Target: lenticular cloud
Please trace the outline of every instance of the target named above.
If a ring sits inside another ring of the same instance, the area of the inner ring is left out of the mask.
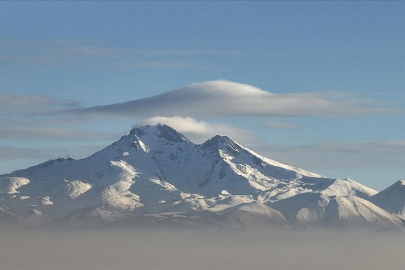
[[[133,100],[121,103],[91,107],[73,110],[76,114],[98,116],[116,116],[148,118],[158,115],[164,115],[168,117],[176,116],[200,118],[217,117],[238,117],[243,116],[247,117],[266,116],[270,117],[279,116],[354,116],[372,114],[380,114],[393,113],[391,109],[377,107],[366,100],[359,100],[350,95],[340,92],[317,92],[282,94],[271,93],[250,85],[221,80],[193,84],[171,91],[147,98]]]

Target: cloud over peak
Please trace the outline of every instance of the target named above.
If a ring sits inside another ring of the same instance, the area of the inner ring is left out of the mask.
[[[154,125],[159,124],[164,124],[168,125],[172,127],[176,130],[182,133],[194,142],[198,143],[202,143],[208,139],[217,135],[227,135],[232,134],[232,138],[238,141],[242,141],[248,143],[252,141],[257,139],[251,132],[245,129],[232,126],[224,124],[210,123],[189,117],[179,117],[181,116],[167,117],[158,116],[144,120],[142,124]]]
[[[380,107],[366,99],[360,99],[348,93],[336,91],[299,93],[276,94],[245,84],[223,80],[218,80],[191,84],[178,89],[150,97],[125,102],[79,109],[71,111],[77,114],[93,116],[122,116],[130,118],[148,118],[160,115],[171,117],[177,116],[198,118],[229,117],[280,117],[289,116],[344,117],[368,115],[388,114],[398,112],[394,109]]]

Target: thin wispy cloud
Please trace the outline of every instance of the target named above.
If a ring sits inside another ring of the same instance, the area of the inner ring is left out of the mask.
[[[10,62],[8,63],[17,62],[22,62],[39,63],[43,63],[48,64],[56,61],[54,58],[46,56],[27,57],[19,57],[1,56],[0,54],[0,62]]]
[[[92,116],[96,117],[117,116],[132,118],[148,118],[160,115],[171,117],[177,116],[198,118],[227,117],[294,117],[301,116],[324,117],[348,117],[370,115],[383,115],[403,112],[397,109],[381,107],[367,99],[360,99],[348,93],[335,91],[331,92],[315,92],[283,94],[273,94],[250,85],[221,80],[193,84],[173,91],[146,98],[119,103],[72,110],[69,112],[83,116]]]
[[[72,53],[77,56],[94,57],[125,57],[134,56],[153,57],[176,56],[180,56],[188,57],[201,55],[204,56],[243,56],[244,52],[226,50],[222,51],[210,50],[189,50],[185,49],[181,50],[168,50],[164,49],[158,50],[147,50],[125,49],[113,49],[97,47],[89,46],[76,46],[78,47],[72,48],[71,52],[65,51],[68,53]]]
[[[282,145],[282,144],[262,146],[259,152],[268,157],[277,157],[277,160],[290,164],[305,168],[318,169],[343,169],[374,168],[387,168],[402,166],[405,162],[405,140],[389,140],[385,141],[368,141],[344,143],[346,142],[325,143],[302,145]]]
[[[272,122],[268,122],[265,126],[272,129],[301,129],[302,127],[298,125],[293,124],[285,122],[275,121],[270,121]]]
[[[0,94],[0,116],[21,115],[30,116],[48,113],[59,110],[78,107],[78,103],[72,100],[58,99],[54,99],[50,97],[43,95],[10,95]]]
[[[21,106],[26,106],[30,105],[35,106],[40,106],[44,105],[53,104],[54,102],[52,99],[46,96],[40,95],[32,95],[18,96],[6,95],[0,94],[0,108],[3,110],[10,108],[8,107]]]
[[[199,56],[228,57],[239,57],[245,54],[244,52],[232,50],[206,50],[184,49],[150,49],[126,48],[110,48],[97,45],[90,41],[82,40],[29,40],[7,39],[0,39],[0,49],[2,53],[0,56],[0,62],[13,62],[20,63],[22,62],[31,63],[56,64],[71,63],[75,61],[88,60],[94,59],[103,60],[108,64],[119,66],[117,63],[121,63],[124,67],[149,68],[171,68],[175,67],[180,68],[192,68],[199,65],[186,65],[178,61],[174,61],[173,58],[180,59],[191,58]],[[173,60],[168,62],[167,58]],[[128,62],[133,63],[128,66]]]
[[[44,114],[39,114],[35,116],[32,116],[31,113],[24,113],[26,114],[12,115],[9,116],[0,114],[0,130],[10,130],[33,129],[75,129],[79,127],[85,127],[96,122],[91,119],[80,118],[74,117],[62,117],[58,116],[54,117],[50,113]]]
[[[26,128],[24,129],[0,129],[0,139],[13,139],[36,140],[46,140],[50,139],[55,140],[68,140],[91,141],[96,139],[99,140],[110,140],[118,138],[123,134],[116,132],[96,132],[82,131],[70,129],[50,128]]]
[[[43,45],[52,46],[71,44],[84,44],[89,41],[82,40],[60,39],[6,39],[2,38],[4,39],[0,39],[0,45],[13,46],[13,47],[18,46],[22,47],[43,46]]]
[[[109,63],[110,66],[115,67],[136,68],[196,68],[197,66],[181,62],[160,61],[148,61],[144,62],[117,62]]]
[[[85,41],[73,40],[67,40],[63,39],[59,40],[39,40],[17,39],[0,39],[0,49],[1,53],[0,58],[0,62],[13,63],[31,63],[54,64],[59,64],[68,61],[74,54],[75,48],[85,47]]]
[[[48,151],[39,149],[29,148],[6,147],[4,147],[0,146],[0,160],[4,160],[9,161],[15,159],[32,159],[45,158],[49,158],[50,154]]]
[[[245,53],[241,51],[227,50],[173,50],[132,50],[131,53],[135,53],[145,55],[165,55],[169,56],[172,55],[182,56],[203,55],[224,56],[243,56],[246,54]]]
[[[204,70],[208,70],[212,71],[223,70],[224,68],[220,66],[214,65],[199,65],[198,62],[190,61],[176,61],[168,60],[166,61],[138,61],[140,62],[135,61],[131,62],[127,61],[112,61],[107,63],[106,62],[104,66],[108,68],[112,68],[141,69],[149,69],[153,68],[166,69],[183,69]]]

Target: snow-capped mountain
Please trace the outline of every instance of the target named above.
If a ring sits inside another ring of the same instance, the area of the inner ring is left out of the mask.
[[[225,136],[216,136],[202,144],[195,144],[169,126],[159,124],[155,126],[144,126],[132,129],[130,133],[114,143],[84,159],[62,159],[52,160],[39,165],[0,176],[0,214],[11,222],[17,220],[24,226],[52,223],[67,224],[89,223],[120,220],[127,223],[154,224],[208,224],[212,226],[249,227],[255,225],[283,228],[298,225],[348,228],[363,225],[367,227],[402,227],[402,221],[381,203],[377,206],[367,200],[380,201],[377,192],[349,179],[343,180],[333,179],[268,159],[246,148]]]

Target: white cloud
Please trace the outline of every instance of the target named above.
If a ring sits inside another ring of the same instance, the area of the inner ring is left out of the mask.
[[[193,84],[173,91],[146,98],[108,105],[72,110],[77,114],[103,117],[110,116],[122,116],[130,118],[149,118],[158,115],[163,115],[169,117],[177,116],[199,118],[226,117],[274,117],[297,116],[336,117],[344,117],[368,115],[400,113],[396,109],[380,107],[366,99],[362,100],[343,92],[318,92],[283,94],[273,94],[250,85],[221,80]]]
[[[154,125],[161,123],[161,124],[165,124],[170,126],[187,137],[192,141],[197,143],[201,143],[212,137],[216,135],[226,135],[232,137],[230,138],[241,143],[248,143],[251,141],[255,140],[255,136],[248,130],[228,125],[207,123],[208,122],[200,121],[190,117],[182,117],[178,116],[172,117],[159,117],[153,117],[143,121],[143,124]]]

